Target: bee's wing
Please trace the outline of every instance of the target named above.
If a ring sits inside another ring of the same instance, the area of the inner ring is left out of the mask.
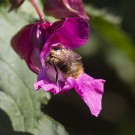
[[[59,53],[53,53],[52,56],[64,62],[69,63],[74,62],[80,60],[81,60],[81,56],[73,51],[69,49],[62,49],[62,51],[61,49]]]

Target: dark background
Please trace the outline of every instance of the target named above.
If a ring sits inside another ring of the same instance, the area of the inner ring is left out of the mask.
[[[123,20],[122,23],[122,27],[133,39],[135,42],[134,36],[135,38],[135,1],[133,0],[108,0],[110,1],[106,0],[101,0],[103,1],[97,0],[84,0],[84,3],[85,1],[88,5],[88,3],[92,3],[95,6],[99,8],[107,8],[108,12],[109,12],[115,15],[120,16],[121,16]]]

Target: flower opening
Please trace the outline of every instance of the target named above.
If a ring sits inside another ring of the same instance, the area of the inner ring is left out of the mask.
[[[53,47],[51,50],[48,57],[45,59],[43,65],[44,65],[42,69],[38,75],[38,80],[34,85],[35,89],[37,90],[41,88],[42,88],[47,92],[51,92],[54,94],[59,94],[64,93],[72,88],[75,88],[76,92],[80,95],[83,100],[88,106],[90,109],[92,114],[96,116],[98,116],[98,115],[101,110],[101,106],[103,90],[104,90],[103,85],[104,87],[105,80],[101,79],[95,79],[84,73],[80,55],[79,55],[71,50],[64,48],[64,46],[60,46],[58,45],[54,47],[56,50],[55,51]]]

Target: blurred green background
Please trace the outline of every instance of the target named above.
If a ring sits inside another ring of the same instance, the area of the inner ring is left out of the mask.
[[[25,3],[17,12],[7,13],[7,5],[4,0],[0,7],[0,50],[2,50],[0,54],[0,135],[32,135],[30,134],[39,135],[63,135],[67,134],[62,126],[53,120],[54,119],[62,124],[70,135],[135,135],[135,38],[135,19],[134,15],[135,11],[134,4],[135,6],[135,1],[131,0],[109,0],[111,1],[103,0],[84,0],[86,13],[91,17],[90,22],[91,34],[87,45],[77,50],[82,56],[85,72],[95,78],[102,78],[106,80],[104,96],[103,94],[102,110],[98,118],[91,115],[89,109],[76,93],[72,90],[63,95],[51,96],[51,97],[41,90],[36,93],[33,89],[32,84],[37,78],[31,73],[24,63],[15,53],[10,46],[10,39],[21,27],[37,18],[32,7],[29,7],[27,1]],[[48,20],[53,22],[54,18],[47,18]],[[4,94],[6,98],[2,98]],[[42,8],[41,2],[40,7]],[[17,110],[19,107],[20,111]]]

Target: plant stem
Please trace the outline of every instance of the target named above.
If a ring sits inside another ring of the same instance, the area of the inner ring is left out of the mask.
[[[46,22],[44,18],[37,5],[35,1],[36,0],[31,0],[32,3],[39,17],[41,22]]]

